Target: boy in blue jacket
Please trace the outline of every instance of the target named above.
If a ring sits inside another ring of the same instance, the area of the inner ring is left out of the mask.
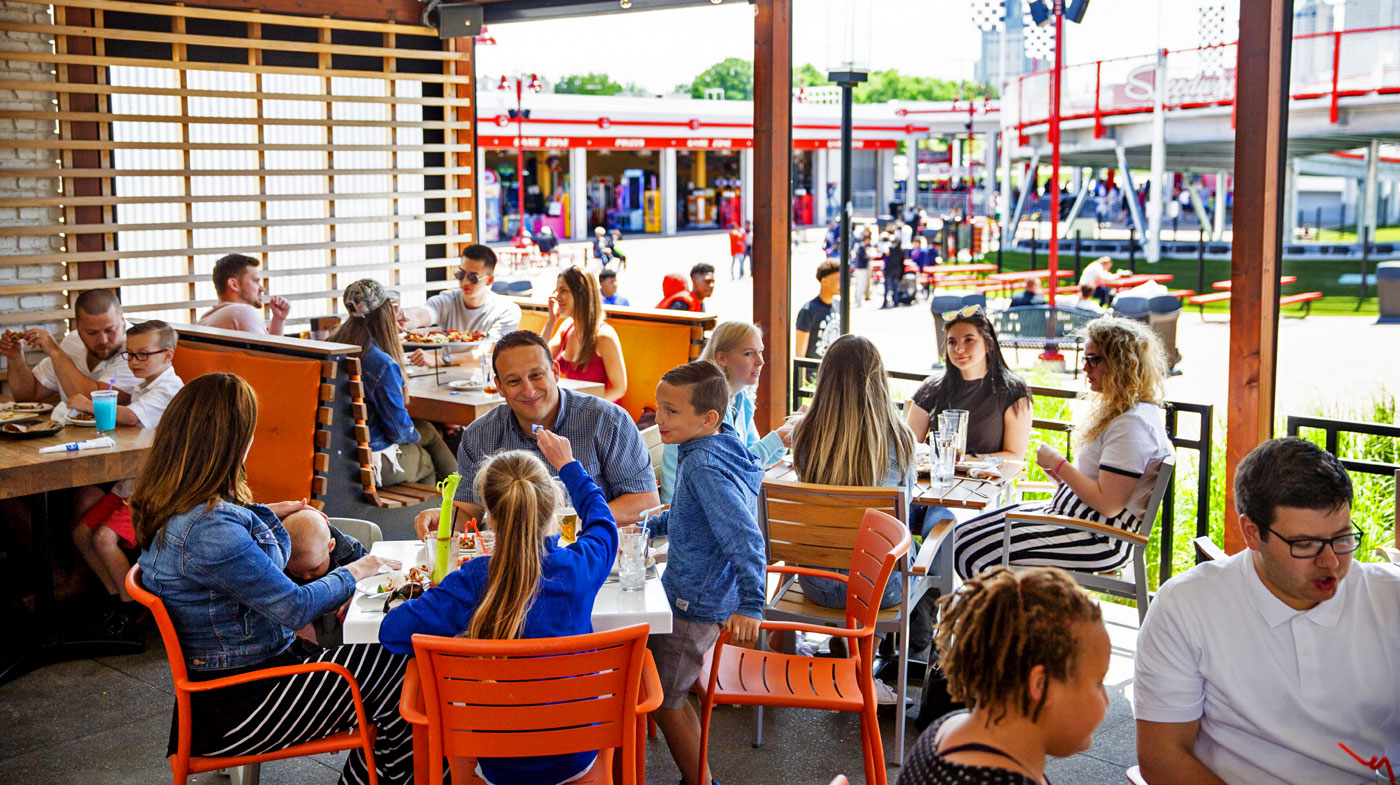
[[[663,443],[680,445],[676,483],[671,508],[651,520],[651,534],[670,536],[668,563],[661,581],[673,610],[673,631],[668,635],[651,635],[649,641],[665,697],[653,716],[687,785],[709,785],[708,766],[701,773],[694,770],[699,753],[699,718],[686,698],[700,671],[703,655],[712,647],[722,629],[728,629],[736,644],[756,640],[765,602],[765,547],[756,519],[758,493],[764,473],[732,426],[722,421],[731,395],[722,369],[707,361],[694,361],[663,374],[657,389],[657,422]]]

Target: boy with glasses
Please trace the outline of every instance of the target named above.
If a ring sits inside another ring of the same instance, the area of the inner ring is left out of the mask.
[[[491,292],[497,260],[493,251],[485,245],[473,244],[464,249],[455,277],[460,291],[445,291],[428,299],[423,306],[403,309],[402,326],[406,329],[417,329],[435,326],[442,330],[486,333],[486,341],[493,343],[502,336],[517,329],[521,319],[521,310],[517,304]],[[474,364],[478,362],[475,351],[452,354],[453,365]]]
[[[103,634],[122,639],[139,631],[147,616],[146,611],[128,595],[123,581],[131,563],[126,552],[137,548],[128,499],[136,487],[133,479],[122,479],[83,516],[71,532],[76,548],[104,585],[113,606],[101,622]],[[121,353],[134,377],[140,380],[132,391],[129,404],[116,406],[116,421],[118,425],[155,429],[170,401],[184,385],[171,364],[177,343],[177,333],[165,321],[151,320],[127,328],[125,350]],[[68,397],[68,409],[91,413],[93,409],[90,397],[84,393]]]
[[[1309,442],[1289,437],[1263,442],[1240,463],[1234,481],[1236,510],[1248,549],[1222,560],[1199,565],[1165,583],[1150,607],[1139,635],[1134,685],[1139,761],[1143,778],[1154,784],[1371,782],[1374,774],[1341,749],[1340,741],[1364,757],[1387,755],[1400,760],[1400,712],[1395,711],[1400,679],[1400,572],[1388,565],[1352,562],[1362,536],[1351,520],[1352,483],[1338,459]]]

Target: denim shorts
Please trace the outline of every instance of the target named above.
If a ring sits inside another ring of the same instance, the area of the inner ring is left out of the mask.
[[[647,645],[652,653],[663,692],[662,708],[675,710],[682,707],[701,670],[704,655],[713,647],[723,625],[689,620],[677,614],[673,614],[671,634],[650,634]]]
[[[835,609],[845,609],[847,585],[843,582],[832,579],[805,575],[799,575],[798,581],[806,597],[817,605]],[[885,587],[880,603],[880,608],[888,608],[898,605],[901,599],[902,575],[896,571],[891,576]],[[848,574],[847,570],[831,570],[843,574]]]

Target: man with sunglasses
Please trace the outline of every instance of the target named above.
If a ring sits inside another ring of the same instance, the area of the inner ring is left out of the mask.
[[[1154,785],[1230,783],[1371,783],[1374,775],[1337,745],[1340,741],[1364,757],[1387,755],[1400,761],[1400,571],[1389,565],[1352,562],[1362,536],[1351,520],[1352,483],[1338,459],[1309,442],[1288,438],[1264,442],[1240,463],[1234,480],[1235,502],[1247,549],[1228,558],[1199,565],[1167,582],[1151,604],[1138,639],[1134,693],[1138,757],[1143,777]]]
[[[492,287],[497,260],[493,251],[488,246],[473,244],[464,249],[455,277],[460,291],[445,291],[428,299],[423,306],[403,309],[403,326],[409,330],[435,326],[439,329],[486,333],[486,341],[494,342],[504,335],[517,329],[521,319],[521,310],[517,304],[494,293]],[[453,353],[453,364],[458,365],[478,362],[475,353]]]

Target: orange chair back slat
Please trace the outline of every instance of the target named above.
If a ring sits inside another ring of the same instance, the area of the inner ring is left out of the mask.
[[[587,635],[545,639],[478,640],[417,635],[412,636],[428,722],[431,758],[524,757],[623,748],[623,762],[635,758],[637,708],[648,627],[637,626]]]
[[[613,317],[607,320],[617,333],[628,376],[628,390],[617,402],[636,420],[640,418],[644,407],[656,408],[655,389],[662,375],[677,366],[692,360],[692,326],[688,324]],[[542,332],[548,314],[541,310],[527,308],[522,311],[520,328]]]
[[[849,565],[851,577],[847,585],[847,617],[859,622],[862,628],[874,627],[880,610],[880,602],[885,586],[901,558],[908,552],[911,544],[911,535],[906,525],[895,517],[877,510],[870,509],[865,511]]]
[[[212,371],[234,373],[247,381],[258,394],[259,414],[252,448],[245,463],[248,484],[256,500],[268,500],[311,498],[314,463],[316,419],[321,381],[321,361],[312,359],[287,359],[264,356],[239,350],[232,350],[182,343],[176,351],[173,364],[177,373],[185,383]]]

